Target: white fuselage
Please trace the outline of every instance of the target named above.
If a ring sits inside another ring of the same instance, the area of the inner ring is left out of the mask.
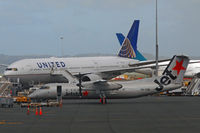
[[[67,70],[74,75],[76,75],[80,73],[93,73],[98,74],[101,78],[105,79],[109,79],[114,77],[115,76],[120,75],[120,73],[116,73],[112,74],[113,73],[105,74],[107,73],[102,73],[100,72],[116,70],[122,68],[129,68],[129,65],[140,61],[137,60],[119,57],[117,56],[104,56],[102,57],[81,57],[61,58],[57,58],[53,57],[49,58],[33,59],[26,59],[15,62],[10,65],[5,72],[4,75],[12,81],[17,81],[18,79],[21,83],[25,84],[29,84],[34,83],[34,84],[41,83],[48,83],[63,82],[67,82],[65,78],[62,76],[57,76],[51,75],[52,68],[53,69],[60,69]]]
[[[143,80],[127,81],[115,81],[114,84],[117,84],[121,85],[121,88],[116,90],[110,91],[104,91],[106,98],[110,99],[129,98],[134,98],[148,95],[158,93],[158,92],[155,88],[159,86],[153,82],[151,82],[155,79],[141,79]],[[44,85],[47,87],[44,89],[39,89],[30,94],[29,97],[35,99],[56,99],[57,97],[57,86],[62,86],[62,97],[65,99],[76,99],[80,98],[79,92],[79,88],[75,85],[70,84],[66,83],[50,83],[52,84],[48,84]],[[96,92],[98,91],[89,91],[87,86],[82,88],[82,93],[83,93],[81,98],[84,99],[95,99],[99,98],[99,93]],[[181,84],[172,84],[167,86],[161,91],[173,90],[181,87],[183,85]]]

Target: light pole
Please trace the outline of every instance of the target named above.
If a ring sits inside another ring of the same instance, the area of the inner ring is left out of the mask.
[[[63,39],[64,39],[61,35],[60,39],[61,47],[61,57],[63,57]]]
[[[155,56],[156,63],[156,67],[155,76],[158,76],[158,67],[159,69],[158,62],[158,21],[157,23],[158,19],[157,6],[157,0],[156,1],[156,58]]]

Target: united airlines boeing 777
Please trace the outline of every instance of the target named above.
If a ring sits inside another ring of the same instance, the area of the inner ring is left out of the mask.
[[[87,73],[82,78],[83,81],[89,81],[99,79],[103,79],[107,80],[126,72],[126,70],[131,68],[130,66],[134,64],[138,66],[141,62],[141,58],[138,54],[137,47],[137,43],[139,24],[139,20],[135,20],[127,36],[124,40],[122,44],[121,50],[119,52],[118,56],[114,56],[92,57],[83,57],[61,58],[57,58],[53,57],[49,58],[33,59],[28,59],[20,60],[11,64],[6,70],[4,74],[10,81],[17,81],[21,83],[25,88],[33,84],[44,83],[67,82],[69,81],[61,75],[56,75],[51,73],[56,69],[66,70],[76,76],[80,73]],[[155,61],[142,61],[142,65],[146,64],[155,63]]]

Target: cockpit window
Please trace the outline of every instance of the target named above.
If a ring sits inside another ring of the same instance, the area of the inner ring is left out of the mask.
[[[49,89],[51,87],[47,86],[43,86],[39,89]]]
[[[19,69],[15,68],[6,68],[6,71],[17,71]]]

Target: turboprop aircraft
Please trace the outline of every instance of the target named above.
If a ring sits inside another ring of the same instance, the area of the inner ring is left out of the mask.
[[[102,79],[107,80],[122,74],[127,71],[127,69],[134,71],[135,68],[132,67],[133,64],[138,66],[147,64],[155,63],[155,61],[145,61],[138,55],[137,44],[139,20],[135,20],[127,36],[124,40],[121,48],[117,56],[113,56],[91,57],[80,57],[62,58],[50,57],[52,58],[29,59],[25,59],[17,61],[8,66],[5,72],[4,71],[4,76],[12,82],[20,82],[24,88],[28,88],[30,86],[34,84],[43,83],[54,83],[58,82],[62,83],[64,82],[68,82],[66,78],[59,74],[55,74],[51,73],[56,69],[69,71],[73,75],[77,76],[81,73],[87,73],[82,76],[82,81],[89,81],[93,80]]]
[[[164,91],[168,91],[176,89],[181,87],[182,85],[183,77],[188,65],[189,59],[187,56],[180,55],[182,56],[173,56],[173,57],[161,76],[157,77],[148,78],[139,80],[129,81],[113,81],[113,82],[102,80],[93,81],[85,83],[81,83],[81,80],[76,79],[74,76],[67,71],[58,71],[58,73],[65,73],[65,77],[69,79],[70,83],[60,84],[59,83],[53,84],[47,84],[42,87],[42,88],[35,91],[29,95],[30,98],[45,99],[56,98],[57,96],[57,91],[56,86],[62,86],[62,97],[65,98],[71,98],[96,99],[100,98],[101,103],[106,103],[106,99],[123,98],[133,98],[140,97],[157,93]]]

